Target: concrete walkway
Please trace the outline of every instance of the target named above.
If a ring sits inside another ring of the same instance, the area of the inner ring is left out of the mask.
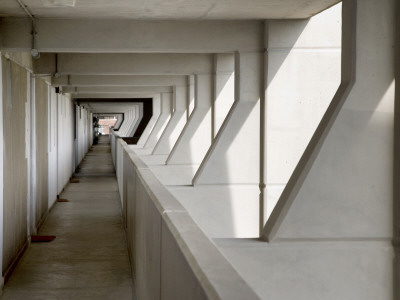
[[[80,183],[69,183],[60,197],[70,201],[63,203],[57,202],[42,227],[39,235],[55,235],[56,239],[49,243],[32,243],[6,284],[1,300],[10,299],[16,300],[21,299],[37,300],[54,299],[113,299],[124,300],[133,298],[132,278],[125,237],[121,217],[117,182],[114,173],[108,141],[108,137],[103,137],[98,145],[94,146],[82,162],[76,177]]]

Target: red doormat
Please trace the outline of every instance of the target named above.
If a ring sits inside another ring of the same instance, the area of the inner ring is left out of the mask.
[[[31,241],[32,243],[49,242],[53,241],[56,237],[56,236],[37,235],[32,235],[31,237]]]
[[[80,182],[79,179],[70,179],[70,181],[68,182],[73,183],[79,183]]]
[[[69,202],[69,200],[60,198],[55,201],[59,202]]]

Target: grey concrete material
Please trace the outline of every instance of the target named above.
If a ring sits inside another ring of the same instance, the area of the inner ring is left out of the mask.
[[[120,86],[116,87],[112,86],[93,86],[86,87],[88,86],[81,87],[67,86],[62,88],[63,93],[90,94],[99,94],[97,93],[104,94],[102,93],[111,94],[116,94],[115,98],[118,97],[118,94],[130,94],[128,93],[137,94],[148,94],[153,93],[172,92],[172,86],[149,86],[151,87],[143,86]]]
[[[25,118],[27,95],[27,73],[25,69],[11,62],[8,62],[2,55],[3,101],[3,128],[4,132],[3,141],[3,172],[8,176],[4,176],[3,203],[2,213],[3,215],[3,248],[2,267],[4,272],[12,261],[14,257],[22,247],[27,239],[27,191],[28,191],[26,150],[25,143]]]
[[[62,75],[58,78],[54,77],[52,79],[52,86],[68,86],[81,87],[96,86],[100,87],[111,86],[119,86],[117,87],[126,86],[151,86],[173,86],[175,85],[182,86],[186,85],[187,81],[187,76],[179,76],[169,75],[159,76],[155,75],[151,76],[141,75],[115,75],[111,76],[99,75],[88,75],[90,76],[82,75]]]
[[[134,217],[135,227],[135,255],[134,259],[137,294],[139,299],[160,299],[160,273],[161,265],[160,261],[161,257],[161,215],[151,198],[149,197],[146,189],[137,176],[136,178],[136,188],[135,195],[137,198]]]
[[[259,177],[259,150],[256,146],[258,142],[257,128],[259,127],[259,103],[247,102],[235,102],[220,129],[214,141],[201,164],[193,180],[193,185],[208,184],[227,184],[231,183],[246,184],[258,183]],[[236,157],[241,157],[240,161]]]
[[[211,108],[205,109],[196,106],[188,121],[184,127],[171,152],[167,159],[166,164],[172,165],[177,164],[200,164],[211,145],[212,138],[211,123]]]
[[[144,169],[148,168],[147,164],[141,159],[139,158],[133,150],[134,149],[129,149],[128,151],[129,146],[128,145],[126,149],[125,147],[125,153],[133,163],[132,165],[137,169]]]
[[[233,104],[235,98],[234,95],[234,54],[216,54],[214,57],[214,68],[215,72],[214,83],[214,98],[212,114],[213,114],[213,137],[215,137],[229,112]]]
[[[269,244],[258,240],[235,239],[219,240],[213,240],[222,252],[259,296],[262,299],[359,299],[382,299],[389,300],[393,299],[392,276],[388,270],[392,269],[394,253],[390,242],[379,241],[375,242],[363,241],[302,242]]]
[[[325,154],[317,157],[315,163],[319,165],[324,164],[318,169],[318,174],[311,172],[308,178],[313,182],[306,182],[298,195],[299,202],[294,203],[288,215],[287,221],[282,224],[279,237],[353,237],[377,238],[382,237],[390,238],[392,234],[393,219],[392,212],[392,188],[388,188],[392,174],[386,171],[391,169],[392,163],[392,149],[388,147],[387,149],[369,146],[366,153],[366,145],[391,145],[392,141],[393,113],[387,113],[377,112],[373,113],[343,109],[337,119],[335,130],[327,140],[322,148]],[[348,167],[351,160],[351,168]],[[307,218],[301,217],[307,214]],[[329,186],[325,183],[329,181]]]
[[[269,76],[267,95],[267,116],[266,131],[267,145],[271,145],[266,149],[267,169],[267,180],[268,184],[286,183],[293,171],[302,154],[335,94],[340,83],[340,50],[335,52],[318,49],[318,53],[313,52],[313,48],[300,53],[283,51],[268,54],[268,70]],[[303,72],[312,68],[313,72]]]
[[[161,299],[195,299],[193,300],[215,298],[217,297],[207,297],[206,293],[193,272],[193,271],[183,255],[170,231],[169,231],[168,227],[163,224],[161,242],[163,250],[161,254]],[[170,270],[175,270],[174,272],[170,272]],[[174,288],[178,286],[180,288]]]
[[[193,180],[193,184],[205,184],[209,183],[230,184],[250,184],[259,183],[260,171],[260,103],[264,101],[263,83],[263,75],[264,53],[252,52],[250,53],[235,53],[235,101],[228,115],[222,125],[213,143],[205,156],[197,173]],[[242,157],[238,161],[236,157]]]
[[[171,151],[166,163],[169,164],[200,164],[212,142],[212,120],[211,111],[212,106],[213,76],[209,74],[195,74],[195,108]]]
[[[35,208],[36,214],[35,218],[36,222],[36,226],[38,226],[40,222],[47,212],[48,208],[48,165],[48,118],[39,116],[48,116],[48,86],[44,81],[39,78],[35,79],[35,113],[37,117],[35,118],[36,124],[35,128],[36,142],[36,210]]]
[[[30,299],[34,300],[51,299],[69,300],[72,299],[85,299],[89,300],[104,299],[123,299],[131,290],[130,286],[123,287],[125,288],[119,287],[115,288],[111,293],[109,288],[102,288],[97,286],[95,290],[77,289],[59,289],[56,291],[52,290],[40,289],[33,289],[14,292],[11,296],[9,293],[5,293],[3,297],[5,299],[15,300]]]
[[[269,217],[284,188],[335,94],[340,83],[341,61],[341,4],[339,4],[308,20],[271,20],[267,22],[266,37],[268,46],[266,67],[268,74],[266,81],[266,101],[264,138],[266,142],[263,155],[265,159],[263,180],[266,184],[265,199],[265,220]]]
[[[192,185],[192,180],[199,166],[200,165],[155,165],[151,166],[150,164],[150,169],[162,184],[166,186],[175,185]]]
[[[392,227],[393,192],[391,166],[393,162],[393,117],[394,91],[392,85],[394,77],[393,64],[394,53],[392,45],[393,29],[383,24],[394,24],[393,13],[394,2],[388,1],[377,6],[372,2],[365,1],[353,7],[358,27],[344,27],[349,31],[356,35],[355,48],[345,48],[347,55],[356,54],[356,82],[337,115],[331,113],[326,116],[331,119],[331,128],[327,129],[329,133],[325,136],[319,132],[315,135],[319,140],[319,150],[308,170],[308,174],[300,179],[301,185],[296,187],[297,197],[291,198],[282,196],[277,205],[289,204],[291,199],[298,205],[304,204],[302,212],[312,219],[311,223],[305,222],[301,228],[297,228],[293,211],[288,210],[287,218],[282,223],[276,218],[279,212],[282,218],[286,213],[283,209],[276,210],[275,218],[271,220],[265,231],[270,238],[274,235],[274,230],[280,236],[302,237],[306,236],[319,237],[344,237],[355,236],[369,238],[387,238],[393,236]],[[367,26],[374,24],[386,31],[384,35],[378,28],[367,33],[361,29],[365,21]],[[372,86],[370,71],[380,78]],[[335,207],[328,213],[324,210],[331,205]],[[336,225],[332,225],[333,213],[336,217]],[[377,51],[370,59],[371,48]],[[340,188],[333,193],[332,185]],[[368,85],[374,91],[368,91],[364,87]],[[375,103],[375,112],[371,108],[371,103]],[[325,214],[325,220],[321,222],[321,216]],[[378,51],[377,41],[381,42]],[[378,226],[371,226],[371,221]],[[367,73],[367,67],[372,68]],[[387,110],[392,106],[392,112]],[[358,102],[358,109],[354,107]],[[381,13],[375,14],[378,9]],[[284,229],[281,233],[278,228]],[[354,151],[359,151],[356,156]],[[290,184],[291,189],[295,186]]]
[[[56,204],[41,229],[40,234],[45,235],[56,235],[56,239],[49,243],[40,243],[32,244],[21,261],[6,285],[1,299],[21,299],[25,297],[32,299],[93,299],[97,298],[108,299],[118,296],[123,299],[129,299],[133,298],[132,289],[132,278],[118,199],[118,188],[114,192],[96,191],[91,191],[94,183],[99,187],[110,185],[116,186],[115,178],[97,176],[96,179],[81,177],[81,183],[71,183],[66,188],[66,192],[59,196],[70,201]],[[77,192],[69,187],[75,185],[81,185],[81,191]],[[99,144],[100,149],[105,147]],[[105,154],[110,156],[109,152]]]
[[[195,21],[191,20],[181,21],[160,21],[152,22],[115,19],[111,20],[92,20],[76,19],[72,22],[68,19],[63,18],[51,19],[40,19],[36,20],[36,29],[41,32],[36,36],[38,49],[42,54],[50,52],[79,53],[85,52],[100,53],[127,53],[132,52],[141,53],[145,52],[166,53],[222,53],[236,50],[251,51],[262,49],[262,21]],[[2,36],[2,50],[20,51],[28,51],[31,47],[29,32],[31,25],[29,19],[17,18],[2,18],[0,32]],[[101,32],[108,32],[107,39],[102,36]],[[68,27],[68,35],[65,34]]]
[[[341,22],[341,3],[338,3],[333,7],[309,19],[299,20],[268,20],[268,31],[274,34],[268,36],[268,51],[276,49],[299,48],[312,48],[316,47],[324,49],[325,48],[341,48],[341,33],[334,28],[338,25],[340,28]]]
[[[173,196],[166,187],[162,185],[160,181],[155,177],[151,170],[147,169],[140,169],[137,173],[137,178],[140,180],[147,192],[147,194],[151,199],[158,210],[160,214],[162,214],[167,211],[184,211],[183,207]]]
[[[159,95],[160,101],[160,115],[149,136],[149,137],[144,146],[144,148],[151,149],[151,153],[156,145],[162,134],[169,121],[172,116],[173,112],[173,105],[172,98],[170,94],[163,93]]]
[[[168,157],[168,155],[158,155],[150,154],[144,153],[146,154],[140,154],[142,153],[141,149],[135,149],[135,151],[140,157],[140,158],[145,164],[149,166],[164,165]]]
[[[273,238],[295,198],[315,160],[343,105],[347,99],[355,83],[356,65],[356,35],[357,7],[356,2],[353,1],[343,2],[342,19],[342,27],[347,29],[342,31],[342,58],[341,83],[325,114],[317,128],[309,144],[305,150],[289,181],[284,190],[264,229],[263,238],[269,240]]]
[[[170,111],[171,117],[153,149],[153,154],[169,154],[177,139],[186,121],[184,117],[186,101],[185,97],[181,95],[182,93],[177,94],[176,91],[181,92],[181,88],[178,89],[174,88],[174,92],[170,94],[165,93],[161,94],[162,99],[161,99],[163,107],[162,108],[163,111]]]
[[[59,74],[86,75],[186,75],[198,73],[205,74],[212,72],[212,54],[178,54],[174,53],[170,54],[164,53],[119,53],[115,54],[111,53],[63,53],[57,55],[58,59],[57,68]],[[47,61],[44,61],[40,58],[34,61],[34,66],[45,73],[54,73],[56,69],[55,62],[55,54],[53,65]]]
[[[162,240],[164,252],[163,251],[162,262],[163,266],[167,266],[173,262],[174,268],[180,270],[171,276],[164,267],[162,269],[162,296],[165,292],[165,299],[260,299],[250,288],[247,284],[217,248],[213,242],[202,232],[187,213],[183,212],[167,212],[163,215]],[[173,289],[177,285],[182,286],[182,289]]]
[[[170,193],[176,198],[202,230],[206,233],[207,236],[213,238],[230,237],[241,238],[258,237],[259,233],[259,189],[258,185],[250,186],[232,185],[228,186],[220,185],[200,185],[202,186],[191,187],[167,186]]]
[[[145,3],[137,1],[128,2],[119,0],[111,2],[104,2],[93,7],[93,3],[80,3],[78,2],[74,5],[66,5],[57,8],[51,1],[44,2],[29,2],[29,8],[34,11],[35,15],[40,18],[58,18],[62,17],[84,19],[89,18],[92,23],[98,19],[108,18],[127,19],[149,19],[153,20],[164,19],[194,19],[198,20],[219,19],[246,19],[287,18],[307,18],[327,8],[338,1],[333,0],[317,1],[306,1],[304,0],[295,2],[289,1],[282,1],[278,3],[271,1],[253,0],[249,1],[245,4],[241,2],[231,2],[222,0],[216,1],[207,0],[200,3],[192,0],[187,0],[179,2],[158,2],[154,0]],[[2,12],[1,16],[25,16],[23,11],[16,2],[10,0],[6,0],[1,4]]]
[[[2,51],[2,54],[8,59],[31,72],[32,72],[33,68],[32,57],[30,54],[31,53],[23,52],[12,52]]]
[[[171,117],[160,138],[154,148],[152,154],[157,155],[169,155],[175,144],[186,123],[186,111],[175,111]]]
[[[153,111],[152,112],[152,116],[143,132],[138,141],[136,146],[138,147],[142,147],[146,144],[150,137],[151,133],[155,126],[161,114],[161,99],[160,94],[155,94],[152,98],[152,107]]]
[[[143,98],[150,98],[155,94],[151,93],[122,93],[118,94],[112,93],[86,93],[76,94],[72,93],[74,94],[65,94],[68,95],[73,99],[91,99],[95,98],[99,99],[103,99],[107,98],[108,99],[117,97],[121,99]]]

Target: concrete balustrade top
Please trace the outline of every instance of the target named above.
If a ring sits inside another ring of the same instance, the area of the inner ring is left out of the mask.
[[[183,259],[194,274],[198,283],[201,287],[207,299],[259,299],[237,272],[221,253],[213,242],[202,230],[195,222],[186,210],[173,195],[156,177],[151,170],[141,159],[129,145],[121,139],[112,139],[112,143],[119,143],[116,147],[112,147],[113,150],[120,146],[126,154],[125,157],[130,161],[124,161],[124,168],[133,168],[136,180],[140,181],[152,203],[156,208],[162,221],[162,225],[167,227],[161,230],[161,240],[168,239],[172,237],[174,241],[165,241],[166,244],[174,243],[178,247]],[[189,283],[185,283],[186,278],[183,276],[179,278],[182,288]],[[169,254],[170,249],[162,249],[166,253],[161,253],[161,256]],[[180,272],[182,268],[178,267],[173,272]],[[136,183],[126,182],[128,186]],[[123,159],[123,156],[116,159]],[[136,202],[141,201],[136,198]]]

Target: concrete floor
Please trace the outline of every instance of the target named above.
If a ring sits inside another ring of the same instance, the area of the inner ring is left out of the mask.
[[[56,239],[49,243],[32,243],[5,286],[1,300],[10,299],[41,299],[133,299],[132,277],[122,221],[117,182],[114,173],[108,141],[108,137],[103,137],[98,145],[94,146],[82,162],[76,177],[81,182],[68,184],[60,197],[70,201],[65,203],[56,203],[40,231],[39,235],[55,235]]]

